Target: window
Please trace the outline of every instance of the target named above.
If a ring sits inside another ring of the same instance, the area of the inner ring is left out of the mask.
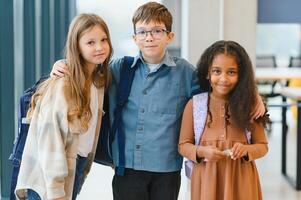
[[[300,30],[300,24],[269,24],[263,23],[261,24],[257,24],[257,34],[256,55],[275,55],[276,57],[278,66],[288,66],[290,56],[300,56],[300,41],[301,37]]]

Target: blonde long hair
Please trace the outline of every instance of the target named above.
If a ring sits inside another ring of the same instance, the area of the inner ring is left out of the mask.
[[[66,78],[64,90],[64,94],[68,103],[68,122],[72,123],[75,119],[79,119],[82,130],[85,131],[88,129],[88,124],[92,116],[92,113],[90,107],[90,87],[92,83],[98,88],[104,87],[106,88],[109,86],[111,78],[109,71],[108,65],[113,52],[109,31],[107,26],[103,19],[97,15],[93,14],[80,14],[73,19],[69,27],[66,45],[65,49],[66,53],[66,57],[68,64],[68,69],[70,73]],[[96,26],[99,26],[106,33],[110,51],[108,56],[102,64],[102,66],[97,67],[93,72],[90,78],[85,66],[85,59],[81,56],[79,46],[79,40],[85,32]],[[36,106],[37,102],[55,82],[55,79],[50,78],[41,84],[37,91],[33,96],[27,116],[31,117],[32,113]]]

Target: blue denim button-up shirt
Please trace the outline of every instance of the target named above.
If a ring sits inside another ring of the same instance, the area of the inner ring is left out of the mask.
[[[142,170],[156,172],[170,172],[180,170],[182,165],[182,158],[179,154],[177,149],[182,115],[185,105],[193,93],[199,89],[195,69],[190,63],[183,59],[169,56],[167,51],[164,58],[156,69],[150,73],[146,64],[140,54],[135,58],[132,66],[137,65],[136,71],[128,101],[123,110],[122,115],[126,140],[125,143],[125,167],[137,170]],[[110,114],[113,119],[113,113],[116,103],[116,86],[118,86],[120,75],[120,69],[123,62],[123,58],[114,60],[110,63],[110,67],[113,78],[112,86],[110,88]],[[118,165],[118,146],[116,138],[113,144],[113,155],[114,163]]]

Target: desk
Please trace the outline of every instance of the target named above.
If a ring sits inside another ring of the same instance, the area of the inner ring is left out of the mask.
[[[281,172],[293,187],[297,190],[301,190],[301,106],[298,107],[297,112],[298,117],[297,120],[297,156],[296,160],[297,166],[297,171],[295,179],[288,176],[286,168],[287,161],[286,157],[287,147],[287,131],[288,129],[286,117],[287,106],[282,106],[282,135],[281,158]],[[282,80],[287,81],[291,79],[297,78],[301,79],[301,68],[255,68],[255,76],[256,80],[264,81],[268,80],[269,81],[275,81]],[[284,87],[281,92],[283,105],[285,105],[286,105],[286,98],[290,98],[297,101],[299,105],[301,104],[301,88],[296,88]]]
[[[255,76],[256,80],[270,80],[274,81],[281,80],[287,80],[297,78],[301,78],[301,68],[256,68],[255,71]]]
[[[296,179],[289,177],[286,171],[286,149],[287,133],[286,112],[287,108],[285,107],[282,108],[282,173],[287,179],[295,188],[297,190],[301,190],[301,106],[299,106],[301,103],[301,88],[298,88],[286,87],[282,89],[281,94],[285,100],[286,102],[286,98],[290,98],[297,101],[298,102],[297,117],[297,136],[296,163]]]

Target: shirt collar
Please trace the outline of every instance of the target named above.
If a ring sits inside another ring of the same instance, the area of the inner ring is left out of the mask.
[[[166,51],[163,59],[159,65],[162,66],[164,63],[167,66],[171,67],[175,67],[176,65],[176,64],[172,58],[169,54],[167,50]],[[134,61],[132,65],[131,64],[131,68],[135,66],[139,60],[143,63],[145,64],[145,60],[144,62],[141,52],[139,52],[139,53],[134,59]]]

